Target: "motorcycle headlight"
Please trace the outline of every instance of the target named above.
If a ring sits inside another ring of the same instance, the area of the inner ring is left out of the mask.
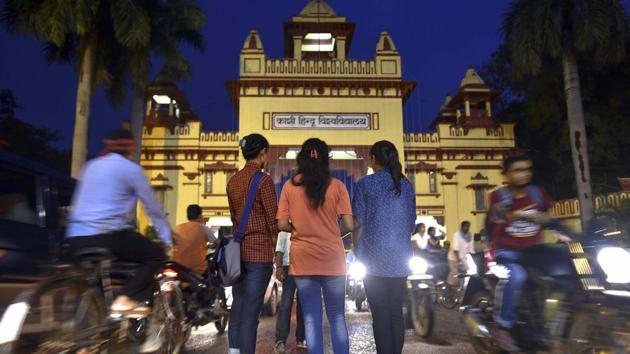
[[[630,272],[627,271],[630,267],[630,252],[620,247],[608,247],[600,250],[597,256],[597,260],[602,269],[605,273],[607,277],[607,281],[610,283],[630,283]]]
[[[410,270],[411,270],[413,274],[426,274],[426,273],[428,269],[428,265],[427,261],[420,257],[416,256],[415,256],[410,259],[409,264]]]
[[[357,280],[361,280],[365,277],[366,273],[366,268],[362,263],[358,262],[355,262],[350,264],[349,270],[349,274],[351,278]]]
[[[467,254],[466,258],[466,262],[468,270],[467,271],[467,275],[474,275],[478,274],[478,270],[477,265],[474,260],[471,254]]]

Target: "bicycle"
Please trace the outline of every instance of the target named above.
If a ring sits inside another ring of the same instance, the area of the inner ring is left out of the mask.
[[[119,349],[130,342],[137,344],[144,340],[148,320],[158,321],[160,334],[168,339],[159,351],[165,353],[173,353],[177,346],[173,338],[177,338],[177,330],[180,320],[185,317],[182,305],[181,293],[167,289],[158,288],[154,294],[153,312],[151,318],[133,318],[109,315],[109,308],[113,300],[113,291],[110,274],[114,258],[107,248],[92,248],[80,249],[75,255],[79,261],[79,267],[67,265],[59,266],[59,274],[39,283],[33,288],[21,293],[7,309],[0,325],[4,332],[5,341],[0,347],[0,353],[29,353],[52,354],[85,352],[90,353],[99,353]],[[155,284],[160,285],[159,274]],[[130,264],[115,263],[119,265],[132,265]]]

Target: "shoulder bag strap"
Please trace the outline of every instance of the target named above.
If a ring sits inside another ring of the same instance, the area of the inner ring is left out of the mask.
[[[234,242],[241,243],[244,237],[255,198],[257,193],[258,187],[263,176],[263,172],[257,172],[253,177],[250,183],[244,209],[241,215],[236,233],[235,234]]]

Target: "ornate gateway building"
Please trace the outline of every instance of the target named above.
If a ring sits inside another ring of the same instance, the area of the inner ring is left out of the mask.
[[[394,143],[402,153],[407,175],[414,184],[417,196],[417,215],[445,226],[452,234],[463,220],[471,220],[474,233],[482,227],[488,191],[502,184],[501,161],[515,146],[513,125],[494,123],[491,102],[494,94],[471,67],[467,70],[455,96],[447,98],[432,125],[433,133],[406,133],[403,129],[403,104],[415,87],[415,82],[402,79],[401,57],[389,33],[381,33],[375,46],[375,57],[369,61],[351,60],[349,56],[355,25],[337,13],[323,0],[311,0],[299,15],[284,24],[285,58],[276,59],[267,57],[261,38],[255,30],[247,34],[239,58],[240,78],[226,83],[238,114],[239,130],[232,132],[204,131],[201,122],[192,111],[184,93],[172,82],[159,76],[147,90],[147,116],[143,137],[141,161],[172,224],[185,222],[187,205],[193,203],[201,205],[207,218],[218,220],[229,217],[226,182],[244,163],[238,149],[239,137],[252,133],[262,133],[271,143],[270,159],[267,171],[273,177],[278,190],[294,174],[296,154],[304,139],[318,136],[331,146],[333,175],[344,181],[351,195],[355,181],[370,172],[368,150],[374,142],[385,139]]]

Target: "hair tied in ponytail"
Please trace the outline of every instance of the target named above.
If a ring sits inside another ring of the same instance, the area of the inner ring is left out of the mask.
[[[318,160],[319,159],[319,155],[316,149],[311,149],[310,154],[310,158],[316,160]]]

